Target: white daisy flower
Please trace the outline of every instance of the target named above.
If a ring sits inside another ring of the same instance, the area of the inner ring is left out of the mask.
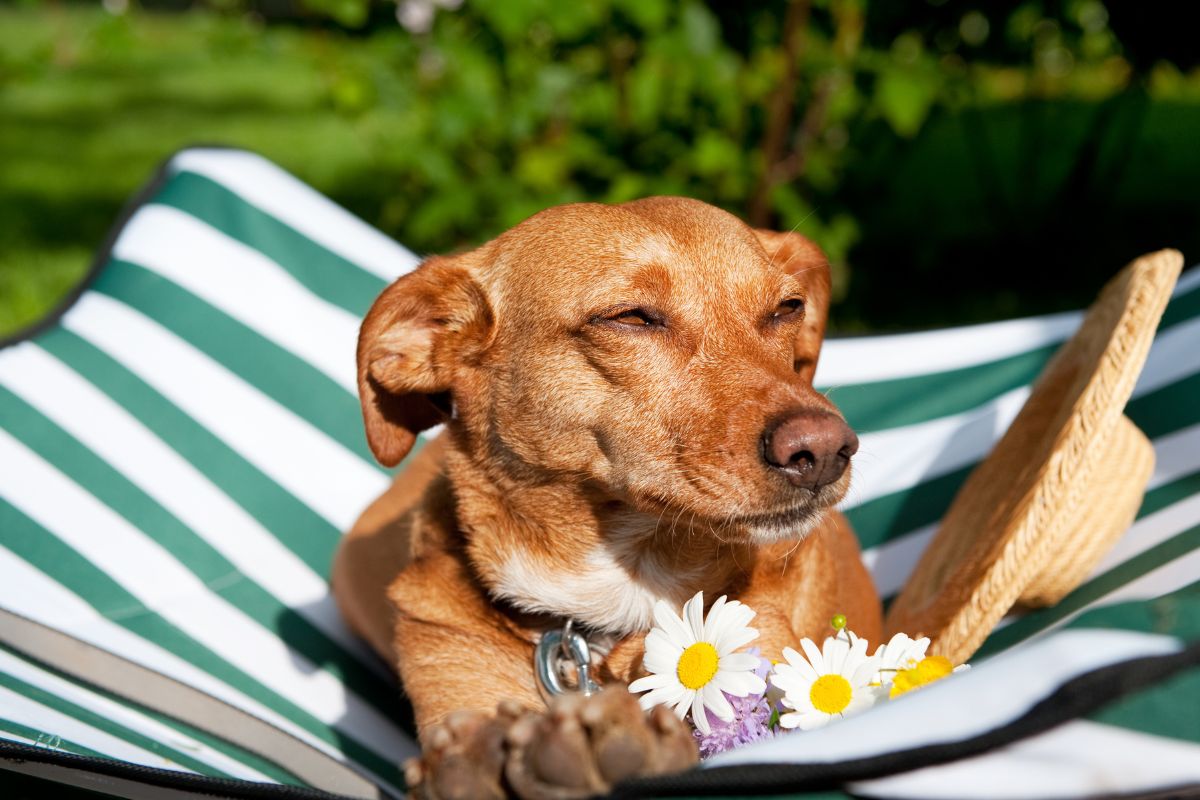
[[[870,685],[879,670],[877,658],[867,656],[867,641],[861,637],[828,637],[820,650],[812,640],[805,638],[800,642],[805,656],[788,647],[782,650],[786,661],[776,664],[769,678],[772,684],[784,692],[782,705],[792,710],[781,714],[780,725],[785,728],[815,729],[827,724],[831,719],[849,716],[871,707],[883,694],[880,687]]]
[[[898,672],[914,668],[925,657],[931,640],[927,636],[914,640],[904,633],[897,633],[888,642],[877,649],[874,656],[878,661],[878,673],[872,682],[886,686],[892,684]]]
[[[926,654],[931,641],[926,637],[915,640],[903,633],[896,633],[888,643],[879,647],[874,656],[879,661],[878,672],[871,684],[883,687],[888,693],[888,698],[894,698],[911,690],[969,669],[967,664],[955,666],[946,658]]]
[[[690,710],[694,726],[704,734],[711,731],[705,708],[724,721],[732,721],[735,713],[723,692],[738,697],[766,691],[765,681],[754,672],[760,661],[755,655],[736,652],[758,636],[758,630],[746,626],[755,615],[754,611],[737,601],[727,601],[723,595],[712,604],[706,619],[703,614],[703,592],[699,592],[684,605],[682,619],[662,600],[655,605],[654,614],[657,625],[646,637],[643,666],[652,674],[634,681],[628,688],[633,693],[649,691],[638,700],[646,710],[663,703],[672,706],[674,713],[682,720]]]
[[[925,656],[911,668],[904,669],[896,673],[888,690],[890,698],[895,698],[912,690],[920,688],[954,674],[968,670],[970,666],[966,664],[954,666],[950,660],[942,656]]]

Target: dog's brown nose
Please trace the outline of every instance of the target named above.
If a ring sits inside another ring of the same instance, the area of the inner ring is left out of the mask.
[[[763,439],[763,456],[770,468],[780,471],[794,485],[815,491],[837,480],[843,475],[851,457],[856,453],[859,444],[857,436],[841,417],[830,412],[818,410],[803,410],[785,417],[767,429]]]

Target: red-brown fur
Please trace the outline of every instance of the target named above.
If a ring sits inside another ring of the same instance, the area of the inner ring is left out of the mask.
[[[359,381],[368,441],[383,464],[403,459],[419,431],[444,421],[447,430],[421,451],[388,491],[365,512],[338,550],[333,591],[350,625],[398,669],[421,732],[462,706],[490,712],[502,697],[541,707],[530,663],[538,634],[569,616],[616,641],[602,672],[607,680],[629,680],[639,672],[651,598],[663,597],[676,606],[701,589],[709,602],[724,592],[757,610],[758,646],[771,658],[803,636],[823,637],[833,613],[846,613],[859,635],[879,640],[880,604],[848,524],[831,506],[845,494],[850,474],[814,493],[794,486],[764,467],[760,443],[769,421],[796,408],[837,411],[812,385],[830,299],[829,266],[818,248],[799,234],[752,230],[732,216],[700,202],[676,198],[653,198],[617,206],[581,204],[548,209],[472,252],[431,259],[384,291],[363,322],[359,346]],[[623,308],[651,309],[666,325],[640,326]],[[803,297],[804,313],[774,317],[782,300]]]

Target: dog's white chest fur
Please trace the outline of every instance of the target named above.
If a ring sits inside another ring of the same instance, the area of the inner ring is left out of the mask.
[[[648,629],[653,625],[653,607],[660,598],[673,602],[678,591],[678,579],[661,570],[653,560],[644,559],[639,562],[636,576],[624,568],[605,549],[597,547],[583,561],[567,571],[516,554],[507,559],[500,570],[500,579],[493,588],[494,593],[526,611],[546,613],[569,618],[592,629],[620,635]]]

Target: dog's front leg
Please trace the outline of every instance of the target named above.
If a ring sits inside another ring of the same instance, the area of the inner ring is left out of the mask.
[[[618,682],[594,696],[566,695],[555,698],[547,709],[536,709],[512,699],[501,700],[493,710],[465,709],[452,712],[422,731],[422,758],[407,763],[405,773],[412,797],[421,800],[484,800],[514,797],[526,800],[564,800],[590,797],[607,792],[614,784],[629,778],[684,770],[697,762],[698,754],[690,729],[663,705],[646,714],[624,684]]]
[[[419,560],[406,569],[388,592],[396,610],[395,647],[401,680],[412,702],[423,751],[421,758],[405,766],[412,797],[442,800],[517,797],[533,800],[591,797],[624,778],[684,769],[697,761],[696,749],[689,730],[665,708],[646,715],[624,685],[616,685],[590,698],[564,695],[545,709],[534,684],[531,641],[465,581],[461,562],[445,553]]]
[[[423,756],[404,765],[411,796],[425,798],[499,798],[507,796],[503,778],[506,732],[526,710],[541,707],[531,668],[532,648],[502,616],[477,587],[460,555],[441,550],[426,554],[409,564],[388,587],[387,599],[391,609],[393,638],[391,650],[404,689],[412,705]]]

